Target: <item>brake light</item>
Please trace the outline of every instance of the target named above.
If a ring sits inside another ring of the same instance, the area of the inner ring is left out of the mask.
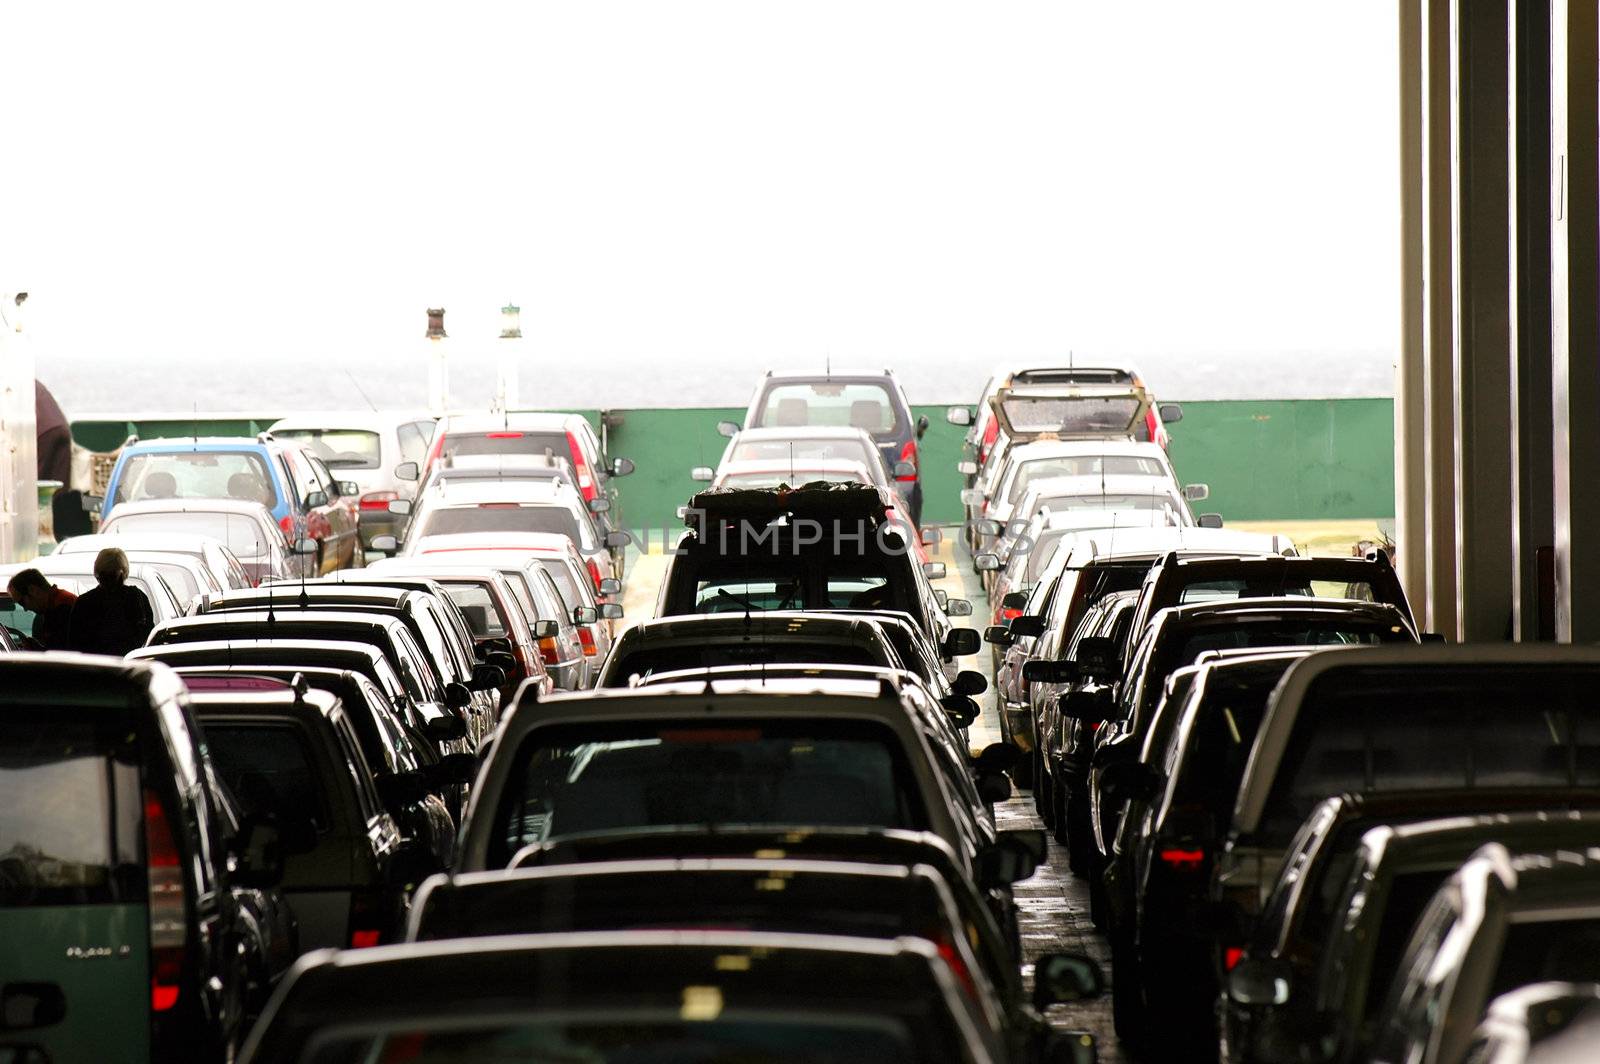
[[[476,505],[479,509],[509,509],[514,510],[519,508],[520,504],[513,502],[483,502]]]
[[[517,431],[497,431],[485,433],[486,438],[493,439],[519,439],[523,437],[524,433]]]
[[[584,559],[594,590],[598,595],[599,586],[603,577],[598,564],[594,557]]]
[[[1237,947],[1227,947],[1224,951],[1224,963],[1225,969],[1231,971],[1239,963],[1243,956],[1244,952],[1243,948]]]
[[[1002,608],[999,613],[999,622],[1002,623],[1008,622],[1022,615],[1022,610],[1019,608]]]
[[[597,487],[578,440],[572,432],[568,431],[566,435],[580,492],[587,503],[597,497]]]
[[[916,440],[912,439],[907,441],[900,454],[899,461],[910,463],[914,469],[909,475],[896,476],[896,480],[902,482],[913,482],[917,480],[917,472],[918,450]]]
[[[592,657],[597,655],[598,649],[592,632],[588,625],[579,625],[576,630],[585,657]]]
[[[1194,848],[1166,847],[1158,851],[1159,859],[1172,868],[1191,871],[1199,868],[1205,860],[1206,855],[1204,849]]]
[[[387,511],[389,503],[400,498],[399,492],[393,491],[378,491],[364,494],[359,498],[359,509],[363,511]]]
[[[960,954],[945,936],[941,935],[936,944],[939,955],[956,976],[966,994],[975,1001],[979,997],[976,985],[971,972]]]
[[[353,949],[368,948],[379,945],[382,939],[382,934],[379,927],[378,910],[372,898],[366,894],[358,892],[352,894],[349,921],[349,947]]]
[[[559,661],[559,649],[556,637],[551,636],[538,639],[537,644],[543,662],[548,666],[558,665]]]
[[[180,996],[183,965],[187,942],[187,901],[180,856],[170,821],[158,792],[146,787],[143,794],[148,894],[151,988],[151,1009],[158,1012],[168,1011],[176,1005]]]
[[[279,520],[278,524],[287,539],[292,542],[297,538],[295,526],[296,524],[296,516],[292,513],[286,515]]]

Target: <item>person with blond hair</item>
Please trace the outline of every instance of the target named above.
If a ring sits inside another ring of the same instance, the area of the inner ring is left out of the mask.
[[[148,599],[141,590],[128,584],[129,560],[121,548],[107,547],[97,554],[93,568],[97,586],[80,595],[73,609],[70,625],[69,645],[72,649],[87,653],[122,656],[144,644],[154,626],[153,612]]]

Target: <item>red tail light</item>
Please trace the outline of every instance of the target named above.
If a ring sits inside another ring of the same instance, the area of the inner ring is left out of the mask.
[[[586,461],[578,440],[570,430],[566,434],[573,461],[574,471],[582,497],[587,502],[596,498],[598,494],[597,486],[593,474]]]
[[[1229,947],[1224,950],[1224,963],[1226,970],[1231,971],[1239,962],[1242,958],[1244,953],[1244,949],[1237,947]]]
[[[913,468],[912,474],[897,476],[896,480],[902,482],[913,482],[917,480],[917,473],[916,469],[918,458],[918,451],[916,439],[908,440],[902,449],[899,458],[899,462],[909,462]]]
[[[599,566],[595,558],[591,557],[585,559],[586,568],[589,574],[594,591],[598,594],[598,590],[603,577]]]
[[[179,1001],[187,940],[187,899],[180,855],[169,817],[157,792],[147,787],[143,794],[148,892],[151,987],[151,1009],[158,1012],[171,1010]]]
[[[296,534],[296,515],[291,513],[286,515],[279,520],[278,524],[285,536],[291,543],[298,538]]]
[[[594,636],[589,626],[585,625],[579,625],[576,630],[585,657],[592,657],[597,655],[598,649]]]
[[[543,662],[548,666],[554,666],[559,664],[559,648],[556,637],[545,637],[537,640],[537,645]]]
[[[936,948],[941,958],[953,972],[967,995],[975,1000],[979,998],[977,987],[972,974],[960,953],[942,934],[936,942]]]
[[[519,439],[523,437],[524,433],[517,431],[498,431],[485,433],[487,439]]]
[[[1006,623],[1022,615],[1022,610],[1019,608],[1011,608],[1007,607],[1000,610],[998,617],[998,623]]]
[[[357,892],[352,895],[350,911],[349,936],[349,947],[353,949],[367,948],[379,945],[382,939],[378,910],[373,898],[361,892]]]
[[[359,508],[363,511],[387,511],[390,502],[400,499],[399,493],[395,491],[379,491],[363,494],[359,500]]]
[[[1205,850],[1198,848],[1166,847],[1158,851],[1159,859],[1172,868],[1191,871],[1200,868],[1206,857]]]

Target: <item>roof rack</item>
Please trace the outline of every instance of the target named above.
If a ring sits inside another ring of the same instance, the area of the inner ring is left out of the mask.
[[[793,488],[710,489],[693,495],[684,512],[685,525],[698,530],[702,524],[725,524],[743,520],[774,520],[780,517],[846,519],[881,521],[885,518],[887,506],[876,486],[858,484],[815,482]]]

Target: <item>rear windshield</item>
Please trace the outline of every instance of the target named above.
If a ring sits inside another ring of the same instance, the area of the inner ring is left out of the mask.
[[[493,597],[486,586],[479,584],[440,581],[441,585],[454,603],[460,608],[472,635],[476,638],[504,638],[507,633]]]
[[[785,574],[768,577],[737,575],[696,581],[694,607],[695,613],[714,613],[801,609],[880,609],[890,607],[893,602],[886,575],[881,572],[863,569],[852,572],[833,572],[825,576],[825,588],[815,590],[805,574]],[[819,593],[826,596],[818,602]]]
[[[356,430],[330,429],[297,429],[293,430],[274,430],[274,436],[301,444],[319,458],[331,469],[377,469],[380,463],[380,436],[376,432]]]
[[[869,451],[859,439],[815,439],[798,438],[778,440],[735,441],[727,461],[771,460],[777,462],[788,462],[791,458],[795,460],[852,460],[868,464],[881,461],[875,449]]]
[[[239,723],[202,720],[202,725],[211,757],[221,777],[245,815],[271,816],[283,825],[307,823],[320,832],[330,828],[325,795],[307,739],[296,727],[271,723]]]
[[[1031,483],[1046,478],[1069,476],[1098,476],[1129,475],[1159,477],[1166,483],[1170,482],[1167,471],[1159,460],[1152,457],[1132,455],[1079,455],[1035,459],[1021,464],[1013,480],[1007,501],[1016,502],[1020,500]]]
[[[770,488],[782,485],[795,486],[812,483],[837,483],[868,484],[872,483],[863,472],[857,471],[781,470],[776,469],[769,471],[744,473],[728,475],[720,479],[716,486],[729,489]]]
[[[1190,603],[1261,597],[1286,597],[1352,599],[1362,601],[1387,601],[1387,596],[1381,599],[1374,584],[1367,580],[1350,581],[1303,580],[1288,583],[1276,578],[1266,582],[1253,584],[1245,579],[1216,579],[1200,580],[1185,584],[1181,589],[1179,603]]]
[[[572,461],[572,449],[565,432],[527,432],[512,430],[484,433],[466,433],[448,432],[441,443],[440,458],[447,459],[453,456],[486,455],[539,455]]]
[[[624,686],[634,677],[644,679],[665,672],[726,666],[752,666],[798,663],[813,664],[876,666],[885,664],[864,647],[845,644],[788,641],[758,642],[748,644],[703,644],[658,647],[630,654],[607,669],[608,686]]]
[[[113,515],[108,527],[113,533],[134,534],[176,534],[208,536],[223,543],[240,559],[258,559],[268,556],[272,548],[261,525],[247,517],[217,512],[170,512],[160,513]]]
[[[755,424],[760,427],[818,425],[860,428],[875,436],[894,432],[898,425],[895,403],[887,388],[881,384],[864,382],[853,383],[819,381],[776,384],[766,392]]]
[[[127,459],[118,480],[113,502],[179,498],[231,498],[260,502],[271,510],[279,503],[265,460],[258,453],[233,451],[187,451],[178,453],[153,453],[135,454]]]
[[[559,506],[528,506],[517,504],[484,504],[477,506],[455,507],[432,509],[426,514],[417,536],[429,536],[471,533],[512,533],[533,532],[565,535],[576,544],[588,547],[581,537],[581,526],[572,510]]]
[[[1225,819],[1234,805],[1251,749],[1263,717],[1266,700],[1282,676],[1283,668],[1216,681],[1215,673],[1204,691],[1182,749],[1171,798],[1172,806],[1202,806],[1216,816],[1218,833],[1226,829]]]
[[[121,714],[42,705],[35,707],[11,706],[0,712],[0,908],[143,902],[145,896],[144,862],[141,855],[143,811],[139,771],[139,742]]]
[[[492,864],[504,867],[523,846],[559,836],[606,830],[692,824],[840,825],[922,829],[927,819],[895,733],[871,721],[700,720],[554,726],[534,731],[517,751],[516,770],[500,803]]]
[[[1600,705],[1595,702],[1596,673],[1499,667],[1493,669],[1419,670],[1408,679],[1396,669],[1347,669],[1323,677],[1303,698],[1294,730],[1273,782],[1260,832],[1269,840],[1287,840],[1318,800],[1344,792],[1389,792],[1436,788],[1559,787],[1600,787]]]
[[[1065,435],[1090,434],[1129,435],[1142,404],[1135,398],[1126,396],[1092,397],[1041,396],[1029,397],[1012,395],[1002,403],[1006,418],[1015,433],[1056,433]]]

